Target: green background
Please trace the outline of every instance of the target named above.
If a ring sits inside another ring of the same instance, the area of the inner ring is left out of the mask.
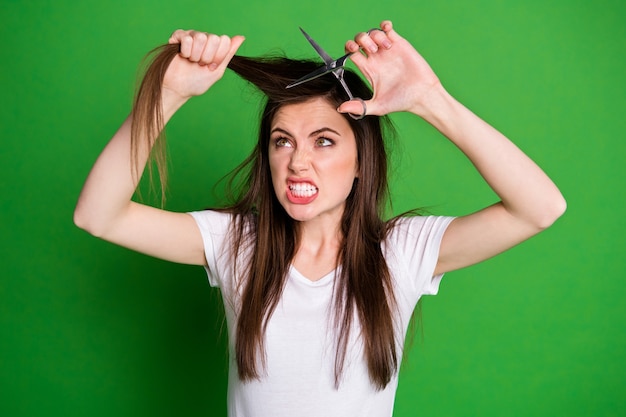
[[[622,1],[362,1],[358,2],[214,1],[1,1],[3,53],[0,65],[2,87],[0,173],[1,256],[0,303],[0,416],[220,416],[225,414],[227,362],[219,293],[208,286],[203,268],[171,264],[125,250],[89,236],[72,224],[72,213],[79,190],[96,156],[128,113],[140,61],[148,50],[166,41],[173,29],[192,28],[248,37],[239,54],[254,56],[281,49],[294,58],[314,56],[297,29],[302,26],[334,55],[342,54],[345,40],[386,18],[423,53],[453,95],[510,137],[545,169],[566,195],[569,211],[547,232],[492,260],[445,276],[439,296],[424,299],[424,337],[417,335],[401,374],[394,416],[626,416],[625,197],[626,7]],[[259,97],[230,72],[208,95],[192,100],[168,126],[172,164],[168,209],[187,211],[215,204],[214,183],[241,160],[254,141]],[[404,114],[394,116],[402,137],[394,149],[393,179],[395,211],[424,206],[438,214],[462,215],[494,202],[496,198],[460,153],[424,122]]]

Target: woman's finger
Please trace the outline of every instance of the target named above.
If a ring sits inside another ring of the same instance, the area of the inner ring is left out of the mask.
[[[391,39],[387,36],[387,33],[380,29],[375,29],[369,31],[368,35],[371,40],[378,45],[379,49],[390,49],[392,45]]]
[[[185,58],[189,58],[192,48],[193,44],[193,40],[192,36],[187,33],[179,38],[180,48],[180,55]]]
[[[202,65],[209,65],[215,62],[215,56],[217,51],[220,46],[221,38],[214,34],[209,34],[206,44],[203,50],[199,59],[198,63]]]
[[[181,30],[183,29],[178,29],[173,32],[168,41],[169,44],[172,44],[181,43],[183,38],[188,35],[189,31]]]
[[[199,62],[202,56],[202,54],[208,42],[209,34],[204,32],[192,32],[191,34],[192,38],[192,42],[191,49],[188,59],[192,62]]]
[[[373,54],[377,52],[379,48],[377,44],[367,32],[360,32],[355,36],[354,40],[359,46],[362,50],[368,54]]]
[[[216,67],[222,64],[231,48],[231,42],[232,44],[231,38],[225,35],[223,35],[217,39],[219,39],[218,48],[216,49],[214,57],[212,62]]]

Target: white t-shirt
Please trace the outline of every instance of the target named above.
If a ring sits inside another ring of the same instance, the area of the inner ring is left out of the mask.
[[[340,386],[336,389],[334,380],[336,336],[329,324],[332,316],[329,312],[333,291],[334,271],[317,281],[310,281],[292,266],[289,270],[283,295],[267,326],[265,344],[267,365],[260,380],[243,383],[238,378],[234,349],[236,322],[235,307],[237,301],[228,237],[231,215],[208,210],[191,213],[198,225],[204,242],[209,284],[220,288],[223,296],[229,335],[230,362],[229,367],[228,412],[230,417],[330,417],[334,416],[385,417],[392,415],[398,375],[394,375],[384,390],[378,392],[371,383],[359,338],[358,320],[354,321]],[[382,244],[383,253],[392,277],[399,314],[395,318],[399,345],[398,360],[402,357],[402,346],[412,312],[421,295],[437,293],[442,275],[433,277],[442,236],[452,217],[408,217],[400,220]]]

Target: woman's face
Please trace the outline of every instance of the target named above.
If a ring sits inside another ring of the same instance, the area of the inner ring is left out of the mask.
[[[269,149],[269,162],[274,190],[280,203],[291,217],[298,221],[307,221],[321,219],[328,219],[339,222],[358,171],[357,150],[355,136],[348,122],[335,108],[322,98],[316,98],[302,103],[286,105],[278,109],[271,126]]]

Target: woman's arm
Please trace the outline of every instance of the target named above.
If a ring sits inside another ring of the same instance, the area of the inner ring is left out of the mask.
[[[91,170],[80,194],[74,214],[74,221],[77,226],[100,238],[152,256],[181,263],[205,264],[202,240],[193,218],[186,213],[174,213],[130,201],[137,186],[139,175],[144,169],[150,154],[150,144],[154,138],[139,138],[142,145],[138,147],[136,158],[131,160],[131,114],[103,150]],[[202,94],[221,78],[229,62],[243,41],[243,37],[237,36],[232,38],[191,31],[178,31],[171,36],[169,43],[180,43],[181,52],[173,59],[166,72],[163,82],[161,100],[164,125],[180,107],[192,96]]]
[[[394,31],[390,22],[386,21],[381,24],[382,30],[360,35],[346,44],[346,50],[354,53],[352,59],[374,87],[374,96],[367,104],[368,114],[385,114],[395,111],[408,111],[420,116],[430,123],[458,147],[471,161],[485,180],[502,201],[477,212],[461,217],[452,222],[444,235],[435,273],[441,273],[464,267],[484,260],[512,247],[548,227],[565,211],[566,203],[556,186],[538,166],[503,135],[475,115],[447,93],[427,63],[411,45]],[[340,111],[359,112],[360,103],[347,102],[340,106]],[[360,47],[365,53],[358,53]]]
[[[420,114],[454,143],[470,160],[501,201],[475,213],[461,217],[452,222],[444,235],[435,274],[458,269],[482,261],[514,246],[548,227],[565,212],[566,202],[557,187],[535,163],[502,134],[479,118],[449,95],[443,87],[431,89],[428,98],[428,112]]]

